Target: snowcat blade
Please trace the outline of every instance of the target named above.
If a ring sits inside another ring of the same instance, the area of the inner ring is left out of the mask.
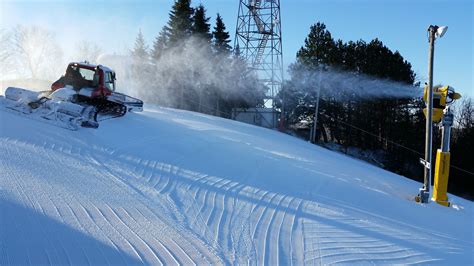
[[[23,114],[29,114],[32,112],[32,108],[28,104],[31,102],[36,101],[39,96],[40,92],[35,92],[24,89],[13,87],[8,87],[5,91],[5,95],[4,102],[6,108]]]
[[[70,122],[64,123],[66,122],[60,121],[59,122],[55,119],[42,114],[45,111],[41,112],[29,112],[29,113],[25,111],[27,109],[23,109],[16,107],[7,105],[5,109],[7,111],[13,114],[22,116],[24,118],[48,124],[73,131],[78,130],[78,126],[76,126]]]
[[[113,92],[112,95],[108,96],[107,99],[109,101],[118,103],[122,104],[127,107],[127,111],[138,112],[142,112],[143,110],[143,101],[140,100],[136,98],[117,92]]]
[[[26,103],[32,102],[38,100],[39,94],[40,96],[41,92],[36,92],[20,88],[14,87],[8,87],[5,91],[5,98],[11,101]]]
[[[98,123],[96,120],[97,111],[95,107],[86,105],[86,106],[65,101],[51,99],[46,97],[42,97],[43,92],[36,92],[14,87],[8,87],[5,92],[5,97],[3,101],[5,108],[9,110],[12,110],[19,114],[24,114],[25,117],[32,119],[46,121],[50,124],[71,130],[77,130],[81,127],[94,128],[98,128]]]

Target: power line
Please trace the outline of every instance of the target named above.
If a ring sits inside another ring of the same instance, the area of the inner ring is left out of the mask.
[[[331,118],[341,123],[358,130],[363,132],[374,137],[381,139],[394,145],[403,148],[419,155],[423,156],[424,154],[416,150],[398,143],[387,138],[381,137],[375,134],[358,127],[341,120],[326,114],[319,114],[328,117],[326,118]],[[450,166],[455,169],[464,172],[473,176],[474,176],[474,173],[459,167],[452,164]]]

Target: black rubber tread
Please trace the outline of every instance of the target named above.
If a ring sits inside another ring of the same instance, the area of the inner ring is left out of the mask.
[[[97,112],[95,117],[95,121],[97,121],[97,122],[106,120],[123,116],[125,115],[127,111],[127,107],[125,105],[118,103],[108,101],[104,101],[102,104],[97,107]],[[100,114],[101,118],[99,120],[98,117]]]
[[[93,116],[93,121],[98,122],[114,118],[120,117],[125,115],[127,111],[127,107],[123,104],[115,102],[109,101],[104,98],[95,98],[93,99],[86,97],[78,95],[76,100],[78,104],[84,104],[94,106],[96,110]]]

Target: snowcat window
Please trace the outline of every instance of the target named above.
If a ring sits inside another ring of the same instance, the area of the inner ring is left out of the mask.
[[[66,74],[63,80],[62,81],[66,85],[70,85],[74,87],[76,89],[78,89],[86,87],[91,87],[93,82],[92,83],[93,79],[94,71],[89,70],[81,68],[77,66],[69,66],[66,72]]]
[[[115,91],[114,82],[113,76],[111,72],[106,72],[104,76],[105,76],[105,87],[110,90],[113,91]]]
[[[91,83],[94,79],[94,77],[95,71],[83,68],[79,68],[80,73],[84,79],[88,80],[86,81],[91,81]]]

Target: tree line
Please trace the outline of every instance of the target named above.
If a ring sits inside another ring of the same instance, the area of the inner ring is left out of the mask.
[[[320,144],[336,143],[346,152],[352,148],[356,148],[361,151],[371,151],[370,160],[383,168],[419,181],[423,180],[423,170],[418,158],[423,158],[425,130],[425,118],[422,111],[424,104],[420,97],[361,97],[365,90],[373,90],[368,83],[353,84],[354,88],[347,90],[337,81],[332,81],[330,86],[322,86],[315,78],[307,77],[319,73],[337,72],[353,76],[352,81],[357,81],[358,77],[370,76],[383,80],[395,81],[415,90],[421,91],[410,63],[397,51],[393,52],[378,39],[367,42],[362,40],[345,42],[334,39],[324,23],[318,22],[312,26],[303,46],[297,53],[296,62],[289,67],[290,78],[284,85],[278,96],[284,107],[284,115],[287,126],[304,137],[308,137],[308,130],[298,131],[303,120],[312,127],[316,103],[319,97],[319,107],[316,134],[316,141]],[[474,113],[471,100],[467,99],[458,107],[457,120],[452,140],[451,170],[449,191],[474,198],[474,165],[469,161],[470,157],[469,151],[474,150],[473,121]],[[440,142],[439,129],[435,131],[433,159]],[[337,79],[342,75],[332,75]]]
[[[196,7],[191,7],[191,0],[176,0],[173,5],[169,14],[169,20],[156,37],[151,48],[147,46],[143,34],[139,32],[131,53],[133,60],[132,66],[133,70],[132,77],[137,83],[133,85],[147,102],[226,117],[230,117],[232,108],[239,107],[251,107],[263,104],[266,89],[259,85],[257,77],[248,67],[246,62],[234,54],[230,42],[230,35],[220,14],[216,15],[215,24],[211,31],[210,17],[206,16],[206,8],[201,4]]]

